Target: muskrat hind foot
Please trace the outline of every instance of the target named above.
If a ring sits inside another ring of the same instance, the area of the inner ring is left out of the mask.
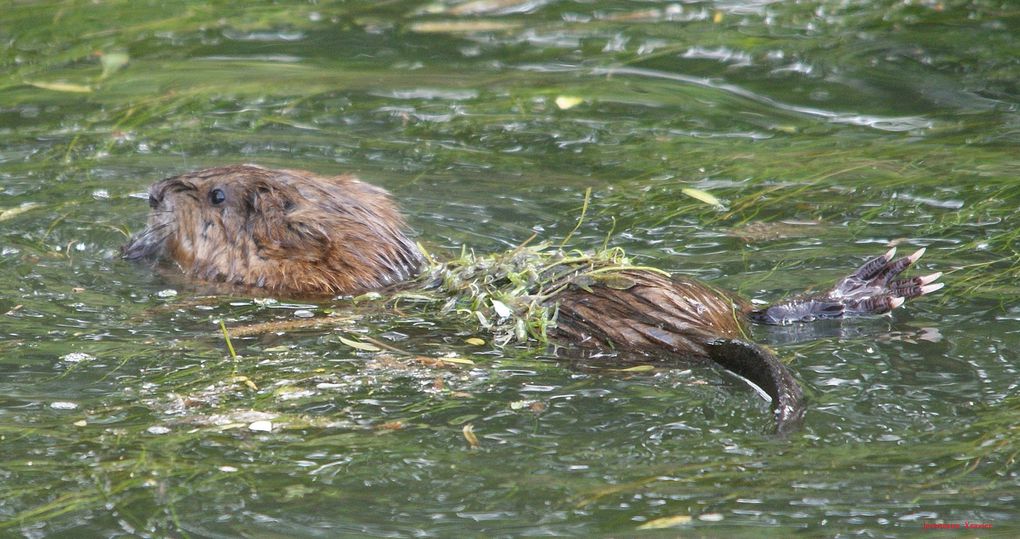
[[[807,322],[818,319],[844,318],[886,313],[902,305],[906,300],[925,295],[941,289],[945,283],[936,283],[942,273],[896,280],[892,279],[914,264],[925,252],[923,248],[906,257],[893,261],[896,249],[892,248],[884,254],[869,260],[848,276],[839,281],[833,288],[823,294],[803,296],[754,311],[750,315],[752,320],[766,324],[783,325],[795,322]]]

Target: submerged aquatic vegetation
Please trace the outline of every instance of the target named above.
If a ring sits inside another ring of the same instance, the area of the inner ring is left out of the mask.
[[[641,269],[670,275],[660,269],[634,265],[621,247],[608,247],[609,235],[600,249],[588,251],[564,249],[584,221],[590,202],[591,188],[586,191],[578,222],[556,247],[547,241],[532,245],[533,236],[515,248],[501,253],[479,255],[462,245],[459,257],[443,262],[419,245],[428,266],[416,280],[431,295],[411,294],[405,296],[442,304],[438,311],[442,314],[454,313],[467,315],[492,334],[494,345],[501,347],[513,342],[524,344],[532,340],[541,345],[549,344],[549,330],[555,327],[558,310],[553,298],[571,286],[590,291],[591,285],[600,284],[612,288],[627,289],[635,284],[620,272]]]
[[[619,273],[628,270],[638,269],[668,273],[658,269],[634,265],[621,247],[605,248],[589,252],[577,250],[565,251],[545,241],[533,246],[525,244],[507,252],[481,256],[464,248],[458,258],[443,263],[428,255],[429,267],[419,279],[428,289],[443,294],[431,301],[441,301],[440,313],[466,313],[492,334],[496,345],[503,346],[511,342],[523,343],[533,340],[541,344],[549,344],[549,329],[554,327],[557,313],[556,304],[548,301],[570,286],[587,289],[596,284],[622,289],[630,288],[634,283]]]
[[[0,535],[301,536],[344,535],[632,535],[636,526],[691,525],[697,535],[915,535],[923,520],[990,522],[1001,535],[1016,535],[1017,399],[1018,244],[1016,7],[1002,0],[837,2],[553,2],[503,1],[248,3],[240,6],[112,1],[10,3],[2,13],[0,199],[2,293]],[[275,309],[220,297],[191,310],[187,297],[160,298],[165,280],[116,260],[122,229],[140,221],[145,203],[130,197],[155,178],[194,168],[241,161],[328,173],[350,170],[398,194],[416,229],[454,256],[436,256],[412,289],[332,304]],[[838,336],[778,347],[814,400],[804,433],[779,443],[762,439],[750,393],[729,391],[725,377],[692,381],[689,370],[577,369],[547,360],[539,344],[556,319],[541,301],[559,286],[586,286],[634,263],[677,269],[753,298],[827,281],[848,261],[903,241],[929,248],[923,263],[946,273],[946,291],[889,319],[839,325]],[[614,225],[621,250],[574,251],[558,242],[513,248],[536,229],[561,238],[574,224],[575,193],[594,185],[591,220],[571,246],[596,247]],[[225,321],[241,359],[235,363],[209,319]],[[496,351],[473,335],[482,319],[494,331]],[[937,330],[941,339],[896,340],[920,328]],[[475,360],[436,370],[444,354]],[[296,309],[331,315],[301,318]]]

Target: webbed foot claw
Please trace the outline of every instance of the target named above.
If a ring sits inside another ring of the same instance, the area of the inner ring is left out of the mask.
[[[771,324],[788,324],[793,322],[820,319],[861,316],[886,313],[900,306],[907,300],[935,292],[943,287],[945,283],[935,282],[942,276],[941,272],[922,276],[892,280],[916,262],[925,252],[924,247],[908,256],[893,260],[896,251],[894,247],[884,254],[869,260],[848,276],[839,281],[833,288],[822,294],[803,297],[780,303],[752,313],[752,318],[758,321]]]

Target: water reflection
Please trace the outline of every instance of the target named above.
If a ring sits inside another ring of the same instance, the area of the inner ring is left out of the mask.
[[[940,329],[932,327],[890,330],[888,322],[855,320],[845,321],[834,321],[830,320],[804,324],[795,324],[784,326],[763,326],[755,329],[755,333],[762,336],[762,341],[772,346],[780,347],[822,340],[851,341],[865,339],[886,343],[899,342],[914,344],[920,341],[938,343],[943,339]]]
[[[741,97],[772,109],[825,120],[837,124],[845,124],[871,128],[884,131],[898,132],[907,131],[921,131],[934,128],[936,124],[933,120],[916,116],[888,117],[830,111],[818,108],[787,104],[773,98],[758,94],[736,85],[706,78],[702,78],[641,68],[620,67],[616,68],[598,68],[591,71],[593,75],[609,77],[624,75],[668,80],[717,90]]]

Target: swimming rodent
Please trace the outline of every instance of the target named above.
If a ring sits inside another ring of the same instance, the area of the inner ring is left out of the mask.
[[[425,260],[416,243],[407,237],[407,226],[387,192],[349,175],[326,177],[299,170],[273,170],[251,165],[238,165],[203,170],[161,180],[149,188],[149,224],[122,248],[124,259],[157,258],[172,260],[189,278],[285,296],[352,295],[408,281],[422,270]],[[711,361],[753,382],[772,398],[778,432],[789,431],[798,424],[804,412],[802,392],[788,369],[765,348],[747,340],[746,321],[775,324],[884,313],[915,297],[940,289],[939,274],[896,280],[892,279],[920,258],[923,250],[893,261],[893,250],[872,259],[824,293],[798,297],[756,310],[748,302],[693,279],[640,268],[620,269],[617,274],[627,286],[598,281],[564,287],[545,301],[559,310],[551,336],[554,341],[590,349],[618,349],[656,357]]]

